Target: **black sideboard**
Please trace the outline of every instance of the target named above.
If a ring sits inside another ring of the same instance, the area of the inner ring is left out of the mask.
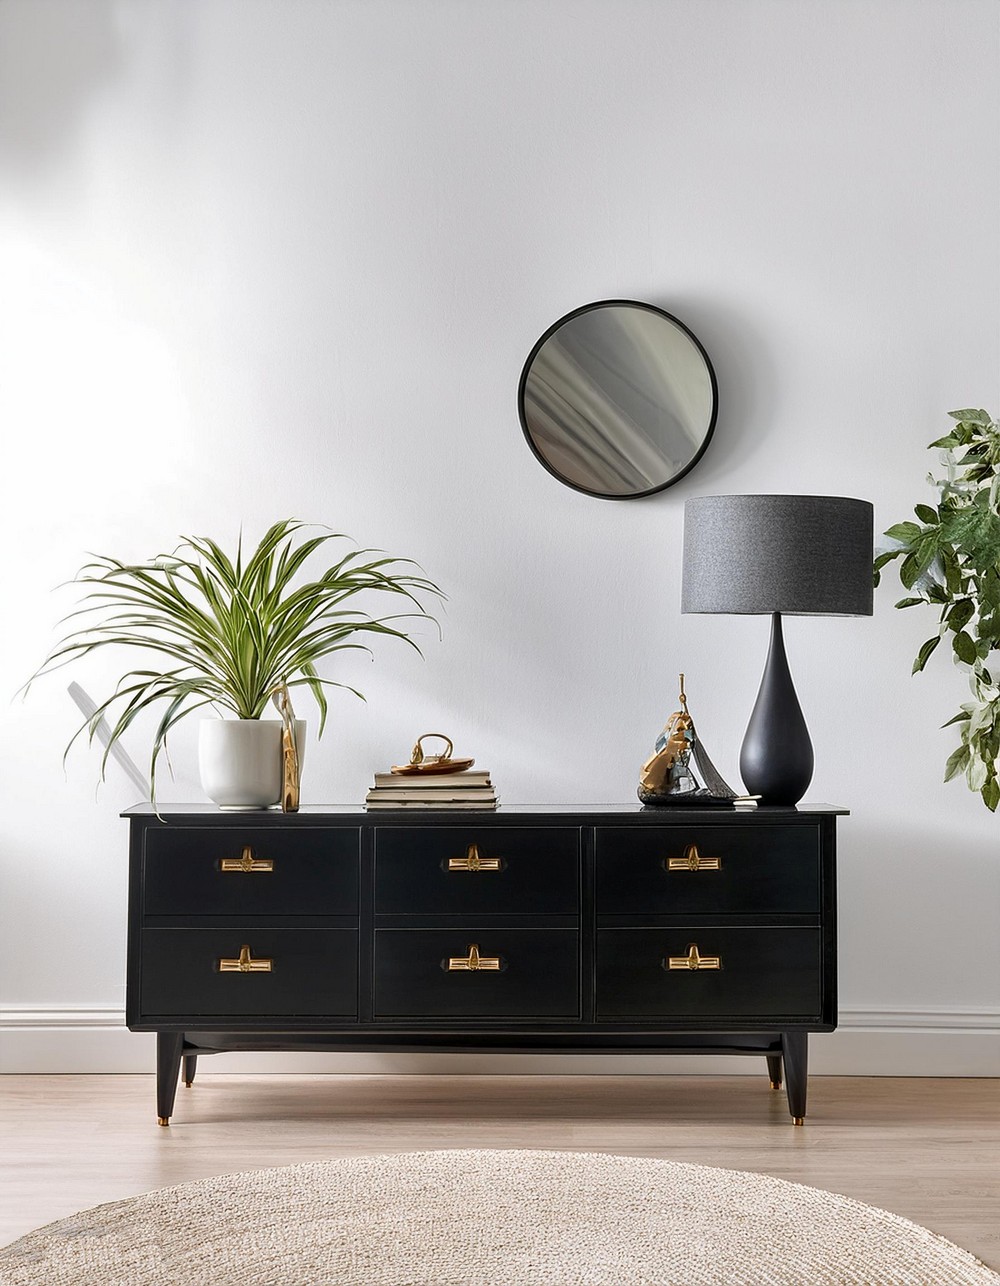
[[[837,1023],[835,849],[837,808],[505,807],[493,813],[312,808],[294,814],[221,812],[211,805],[130,808],[127,1026],[157,1033],[157,1112],[160,1125],[169,1124],[181,1065],[190,1086],[199,1055],[234,1050],[437,1051],[460,1052],[757,1054],[766,1058],[772,1089],[785,1083],[790,1114],[797,1125],[806,1117],[807,1033],[833,1030]]]

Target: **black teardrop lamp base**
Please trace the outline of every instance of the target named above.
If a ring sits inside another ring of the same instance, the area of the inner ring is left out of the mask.
[[[771,640],[761,684],[740,753],[740,772],[748,794],[759,796],[761,805],[794,806],[802,799],[812,779],[814,764],[813,748],[789,670],[783,640],[781,614],[772,613]]]

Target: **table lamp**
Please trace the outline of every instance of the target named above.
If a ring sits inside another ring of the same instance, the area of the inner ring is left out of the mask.
[[[800,495],[723,495],[692,498],[685,503],[682,596],[683,613],[769,614],[772,620],[770,644],[761,685],[740,753],[740,771],[748,793],[759,796],[761,804],[794,805],[802,798],[812,778],[814,759],[812,745],[788,667],[782,632],[782,615],[862,616],[873,612],[873,504],[853,498]]]

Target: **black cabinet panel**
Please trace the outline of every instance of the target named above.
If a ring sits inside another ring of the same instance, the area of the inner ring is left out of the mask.
[[[314,827],[283,830],[233,826],[222,828],[147,829],[143,865],[143,907],[146,914],[174,916],[324,914],[357,914],[358,908],[360,829]]]
[[[501,828],[477,824],[430,828],[378,827],[375,839],[375,910],[382,914],[576,913],[579,906],[580,870],[579,859],[580,831],[572,828]]]
[[[546,929],[468,929],[441,931],[381,929],[375,933],[375,1008],[377,1017],[478,1018],[579,1017],[578,935],[574,930]],[[484,960],[500,960],[500,969],[450,970],[449,960],[467,960],[474,944]]]
[[[257,929],[242,931],[226,928],[147,929],[143,936],[141,967],[141,1005],[143,1013],[167,1016],[180,1014],[192,1019],[202,1016],[321,1016],[340,1019],[357,1017],[357,931],[340,929]],[[271,971],[221,971],[220,960],[238,961],[245,945],[253,962],[271,961]]]
[[[820,848],[818,827],[798,825],[708,826],[681,823],[663,827],[601,827],[596,831],[597,895],[599,912],[607,914],[702,914],[791,913],[818,912],[820,903]]]
[[[599,1019],[626,1018],[662,1019],[678,1025],[686,1019],[764,1019],[778,1017],[818,1021],[822,1010],[821,932],[813,928],[733,928],[720,926],[691,929],[603,929],[598,932],[597,959],[597,1010]],[[692,945],[700,957],[719,961],[720,968],[669,968],[669,961],[690,960]]]

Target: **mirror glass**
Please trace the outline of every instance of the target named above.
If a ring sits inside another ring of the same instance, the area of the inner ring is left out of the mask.
[[[605,498],[629,498],[651,494],[676,482],[693,467],[707,447],[716,423],[717,385],[712,365],[698,340],[680,321],[656,307],[635,301],[613,300],[589,304],[568,314],[549,328],[532,349],[521,375],[518,398],[520,420],[529,445],[541,463],[561,481],[578,490]]]

